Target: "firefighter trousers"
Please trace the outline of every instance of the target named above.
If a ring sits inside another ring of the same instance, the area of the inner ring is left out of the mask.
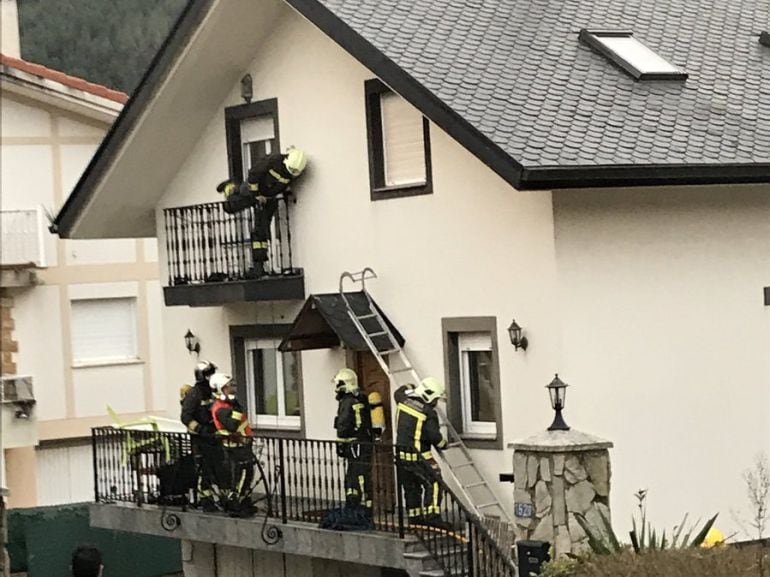
[[[431,462],[426,460],[407,461],[399,458],[399,469],[400,481],[404,491],[404,498],[408,519],[413,520],[439,514],[443,495]]]
[[[360,505],[368,509],[372,508],[371,476],[372,470],[372,450],[370,445],[361,445],[357,443],[352,443],[348,448],[346,457],[347,463],[345,478],[346,504],[350,506],[355,506]]]

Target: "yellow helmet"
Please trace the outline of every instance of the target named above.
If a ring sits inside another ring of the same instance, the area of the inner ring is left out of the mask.
[[[706,536],[701,544],[701,547],[706,548],[710,548],[721,545],[725,542],[725,537],[721,531],[715,527],[711,527],[707,533]]]
[[[341,368],[332,380],[335,385],[335,391],[338,393],[353,393],[357,392],[359,388],[357,375],[354,371],[348,368]]]
[[[305,169],[307,162],[305,154],[302,150],[296,148],[290,147],[283,162],[288,172],[294,177],[299,176]]]
[[[425,377],[414,390],[414,394],[420,398],[426,403],[432,403],[445,396],[445,386],[443,382],[434,377]]]

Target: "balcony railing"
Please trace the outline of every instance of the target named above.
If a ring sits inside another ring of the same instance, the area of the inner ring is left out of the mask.
[[[251,208],[235,214],[225,213],[222,201],[165,209],[164,216],[168,262],[168,285],[172,286],[245,280],[254,278],[251,245],[251,233],[255,221],[257,208]],[[268,276],[297,274],[292,261],[291,230],[287,197],[278,197],[279,205],[272,222],[267,261],[263,268]]]
[[[439,514],[449,529],[440,530],[423,525],[408,525],[393,445],[379,444],[372,445],[372,522],[375,530],[403,536],[407,533],[416,535],[447,575],[475,577],[514,577],[516,573],[509,546],[501,546],[495,536],[461,503],[437,476],[443,495]],[[258,464],[253,499],[263,504],[264,514],[286,523],[293,521],[318,523],[327,512],[342,507],[345,502],[345,460],[337,455],[337,442],[324,440],[292,439],[259,436],[254,439],[254,449]],[[190,438],[187,434],[125,430],[103,427],[93,429],[93,455],[96,501],[101,503],[130,502],[141,506],[147,503],[169,506],[195,506],[197,497],[191,489],[179,495],[172,492],[174,472],[189,468],[192,460]]]
[[[4,266],[30,266],[41,267],[45,266],[44,249],[44,236],[45,232],[44,217],[41,209],[31,209],[27,210],[0,210],[0,241],[1,250],[0,263]]]

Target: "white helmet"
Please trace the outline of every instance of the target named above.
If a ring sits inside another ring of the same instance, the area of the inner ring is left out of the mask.
[[[234,386],[232,377],[227,374],[217,372],[212,375],[209,380],[210,386],[215,397],[221,400],[234,400],[235,396],[233,393]],[[230,387],[229,393],[225,393],[224,388],[228,386]]]
[[[433,403],[439,399],[444,397],[445,389],[445,384],[435,377],[425,377],[414,390],[414,394],[426,403],[429,404]]]
[[[212,375],[216,372],[217,368],[215,364],[209,361],[205,360],[200,360],[196,365],[195,369],[194,374],[196,381],[208,380]]]
[[[353,393],[357,392],[359,388],[357,375],[354,371],[348,368],[344,368],[339,370],[333,379],[334,386],[337,393]]]

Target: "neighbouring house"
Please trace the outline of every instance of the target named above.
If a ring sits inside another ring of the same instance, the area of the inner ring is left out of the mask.
[[[160,297],[155,239],[63,240],[49,234],[47,214],[54,214],[61,208],[127,100],[126,94],[20,59],[18,47],[6,43],[11,35],[5,34],[0,64],[2,139],[1,265],[2,295],[3,478],[7,481],[9,508],[55,505],[93,500],[93,472],[90,437],[92,427],[112,423],[106,408],[110,406],[126,421],[167,410],[169,398],[162,373]],[[11,19],[6,12],[12,3],[3,1],[3,31]]]
[[[379,277],[366,285],[405,343],[405,349],[420,374],[438,376],[448,383],[447,414],[500,500],[513,514],[514,491],[498,477],[512,469],[510,443],[547,428],[553,417],[545,388],[556,373],[571,386],[564,415],[568,424],[614,441],[611,501],[615,523],[624,529],[635,509],[634,491],[647,487],[650,517],[661,527],[720,511],[720,527],[730,532],[730,511],[745,502],[741,473],[770,439],[770,97],[770,47],[761,41],[770,21],[768,4],[750,0],[694,6],[682,0],[505,2],[452,3],[435,0],[231,0],[190,2],[156,60],[55,220],[58,234],[66,240],[156,236],[165,302],[158,319],[163,331],[164,381],[170,389],[188,380],[195,362],[181,341],[188,331],[198,337],[202,356],[235,375],[255,430],[282,454],[332,439],[335,402],[330,379],[343,364],[359,370],[365,388],[384,390],[388,415],[393,409],[387,378],[339,317],[340,273],[372,267]],[[281,501],[283,540],[270,546],[255,536],[259,526],[214,515],[205,523],[194,513],[179,513],[172,534],[185,541],[187,575],[204,575],[217,563],[222,575],[253,575],[251,566],[273,567],[277,575],[421,573],[403,560],[424,554],[368,535],[329,536],[302,524]],[[274,223],[268,276],[252,279],[248,217],[226,215],[214,187],[227,177],[240,181],[256,159],[292,145],[306,150],[310,164]],[[92,509],[92,522],[100,526],[164,534],[155,509],[116,506],[115,491]],[[280,493],[316,461],[292,454],[292,478],[270,476]],[[515,318],[530,346],[512,347],[507,330]]]

